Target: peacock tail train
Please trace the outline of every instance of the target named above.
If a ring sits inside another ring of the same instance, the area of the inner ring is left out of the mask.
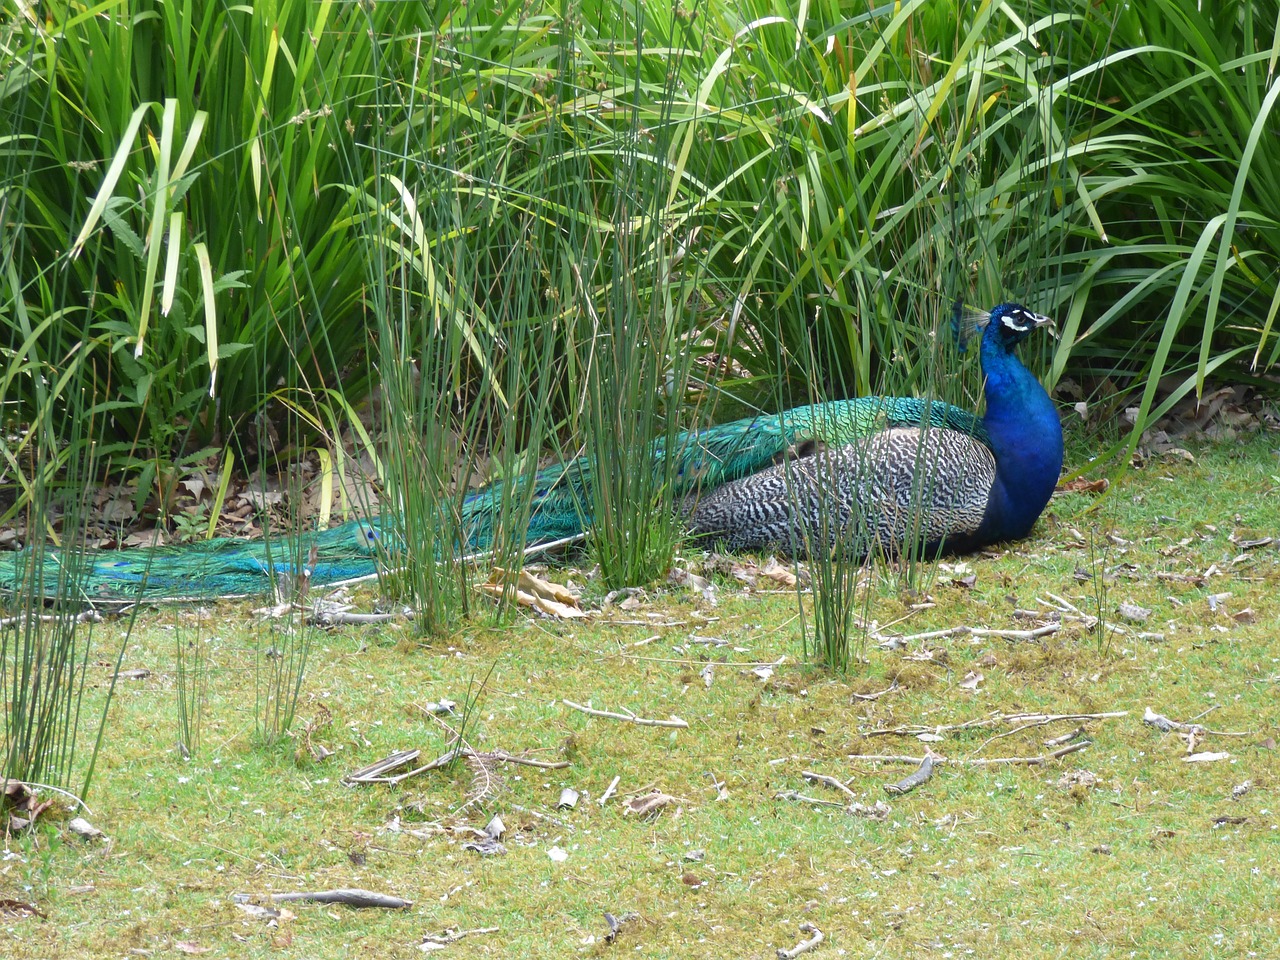
[[[38,570],[32,550],[0,555],[0,593],[32,588],[38,596],[76,598],[88,603],[142,600],[191,600],[268,594],[277,581],[305,571],[309,584],[321,586],[375,575],[386,557],[379,545],[394,537],[395,522],[380,518],[348,522],[324,531],[253,540],[222,538],[180,545],[75,554],[46,550]],[[654,469],[665,477],[666,457],[673,455],[674,493],[678,501],[758,472],[779,460],[787,451],[808,444],[838,447],[895,426],[932,426],[983,439],[986,430],[977,415],[940,401],[917,398],[868,397],[802,406],[779,413],[746,418],[677,435],[670,454],[661,439],[652,446]],[[543,468],[531,478],[534,490],[526,541],[531,547],[582,534],[590,525],[592,466],[586,457]],[[468,554],[492,549],[502,488],[497,482],[466,496],[461,507]]]

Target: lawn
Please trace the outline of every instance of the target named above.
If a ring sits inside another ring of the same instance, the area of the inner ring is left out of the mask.
[[[267,746],[256,733],[256,688],[291,639],[243,605],[146,611],[130,638],[123,667],[148,673],[117,685],[86,816],[106,837],[84,841],[51,809],[32,832],[7,837],[0,896],[39,907],[44,919],[10,907],[0,923],[0,954],[28,958],[181,955],[320,958],[421,956],[424,936],[474,931],[440,950],[441,956],[763,957],[797,945],[810,923],[826,938],[807,956],[1166,957],[1276,956],[1279,846],[1274,741],[1280,722],[1276,544],[1258,542],[1280,531],[1280,470],[1270,437],[1152,457],[1101,504],[1093,493],[1059,495],[1026,542],[941,567],[912,593],[887,570],[877,570],[858,609],[866,622],[861,661],[842,677],[803,662],[796,593],[763,576],[752,587],[692,549],[683,560],[713,581],[713,599],[674,585],[609,605],[583,569],[553,566],[540,575],[582,587],[586,620],[529,619],[466,630],[447,644],[421,640],[406,623],[314,629],[292,737]],[[477,752],[503,750],[570,766],[554,769],[471,761],[388,785],[345,786],[343,776],[400,749],[419,748],[424,762],[442,754],[466,704],[465,739]],[[177,750],[175,645],[203,644],[208,686],[200,745],[189,759]],[[274,919],[236,905],[234,896],[358,887],[413,901],[399,910],[288,902]],[[946,758],[928,782],[903,795],[884,790],[915,768],[859,755],[923,755],[927,748]],[[84,712],[101,706],[124,621],[97,626],[100,657]],[[683,718],[688,729],[637,725],[575,711],[563,700],[650,719]],[[1210,729],[1194,741],[1143,722],[1146,709]],[[500,853],[467,848],[495,814],[507,826]],[[1040,756],[1088,740],[1088,746],[1039,765],[969,761]],[[966,633],[917,638],[954,627],[1039,633],[1034,639]],[[625,808],[653,788],[669,797],[648,817]],[[1124,714],[1037,724],[1015,714]],[[840,780],[854,796],[803,777],[806,771]],[[576,808],[556,809],[564,786],[581,792]],[[460,715],[440,718],[427,705],[455,700]],[[605,913],[625,919],[611,944]]]

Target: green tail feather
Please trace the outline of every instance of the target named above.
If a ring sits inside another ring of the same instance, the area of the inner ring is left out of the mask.
[[[0,555],[0,593],[30,590],[43,595],[83,599],[87,602],[145,599],[199,599],[269,593],[275,579],[296,576],[300,569],[317,586],[375,574],[380,566],[377,542],[389,528],[376,520],[350,522],[323,532],[269,541],[222,538],[189,545],[90,553],[69,569],[70,557],[49,550],[40,569],[34,569],[30,551]],[[986,437],[976,415],[945,403],[914,398],[870,397],[805,406],[679,434],[670,455],[661,440],[653,445],[654,469],[665,477],[665,457],[673,456],[674,495],[677,499],[753,473],[773,463],[790,448],[810,442],[832,446],[846,444],[890,426],[928,424]],[[592,471],[588,459],[581,458],[566,465],[544,468],[531,479],[536,491],[526,538],[530,546],[581,534],[590,524]],[[471,553],[492,548],[495,519],[503,490],[495,483],[466,497],[462,511]]]

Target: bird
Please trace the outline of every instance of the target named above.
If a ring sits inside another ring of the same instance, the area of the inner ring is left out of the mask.
[[[670,446],[661,437],[652,443],[647,459],[658,483],[666,483],[669,458],[672,495],[677,502],[770,467],[785,458],[805,455],[821,447],[839,446],[897,425],[925,425],[984,437],[984,429],[979,418],[964,409],[928,398],[871,396],[809,404],[770,414],[760,414],[677,434]],[[590,458],[584,456],[540,469],[531,480],[534,489],[526,534],[527,545],[547,544],[581,535],[590,528],[594,470]],[[503,487],[497,482],[464,497],[461,513],[468,550],[480,551],[492,548]]]
[[[863,557],[873,553],[894,556],[919,547],[925,556],[969,552],[990,544],[1027,537],[1056,488],[1063,462],[1063,435],[1057,409],[1041,384],[1016,355],[1016,347],[1038,328],[1051,327],[1053,321],[1016,303],[1002,303],[984,317],[979,356],[984,376],[985,413],[969,429],[964,418],[947,407],[942,427],[934,423],[896,424],[834,449],[824,449],[720,485],[685,504],[687,524],[695,537],[712,541],[728,551],[780,548],[796,554],[824,551]]]
[[[0,593],[16,593],[34,586],[41,595],[72,597],[89,603],[204,599],[270,594],[282,578],[316,587],[375,575],[394,560],[397,520],[384,516],[350,521],[327,530],[255,540],[224,538],[161,547],[87,551],[72,565],[54,550],[37,566],[31,550],[0,555]],[[989,446],[987,418],[931,398],[870,396],[809,404],[678,433],[670,444],[660,438],[652,443],[644,461],[661,484],[669,478],[674,501],[687,504],[699,501],[708,509],[720,487],[769,472],[779,462],[801,462],[819,450],[832,450],[897,429],[925,429],[927,433],[959,434]],[[531,476],[494,482],[462,496],[459,553],[481,554],[494,548],[502,502],[531,497],[524,542],[529,548],[580,536],[591,528],[594,470],[590,457],[583,456],[543,467]]]

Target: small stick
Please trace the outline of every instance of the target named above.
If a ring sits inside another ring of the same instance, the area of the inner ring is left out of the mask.
[[[375,908],[402,909],[412,906],[413,902],[392,896],[355,888],[340,888],[326,891],[271,894],[268,899],[274,903],[297,901],[303,901],[327,904],[341,904],[357,908]],[[238,894],[232,898],[239,903],[247,903],[253,900],[252,895]]]
[[[461,754],[465,757],[474,757],[546,769],[564,769],[571,766],[570,761],[544,761],[526,757],[512,755],[503,750],[483,751],[475,751],[467,747]]]
[[[410,763],[418,758],[420,751],[416,749],[394,752],[387,757],[352,773],[343,778],[346,783],[376,782],[386,773]]]
[[[1011,730],[996,734],[990,737],[978,746],[973,752],[975,754],[979,753],[991,743],[999,739],[1009,737],[1026,730],[1045,725],[1054,720],[1041,718],[1034,718],[1029,722],[1023,723]],[[1045,746],[1055,746],[1069,742],[1086,731],[1082,724],[1075,731],[1062,737],[1045,742]]]
[[[1252,735],[1247,732],[1234,732],[1210,730],[1197,723],[1184,723],[1176,721],[1156,713],[1147,707],[1143,718],[1144,722],[1163,732],[1169,732],[1180,731],[1200,735],[1208,735],[1224,737],[1246,737]]]
[[[641,656],[621,653],[599,658],[594,661],[600,663],[615,659],[620,659],[644,662],[664,663],[694,666],[703,666],[708,662],[704,659],[684,658],[662,658]],[[732,668],[751,668],[767,666],[778,667],[778,661],[722,661],[718,660],[714,663],[717,667]]]
[[[333,626],[340,625],[363,625],[386,622],[402,618],[401,614],[391,613],[365,613],[338,611],[327,611],[317,610],[313,608],[307,617],[307,622],[312,624]]]
[[[886,694],[896,690],[898,685],[895,680],[889,687],[875,693],[867,694],[853,693],[852,696],[855,700],[864,701],[875,701]]]
[[[599,626],[645,626],[663,628],[668,628],[688,626],[695,623],[695,621],[670,621],[657,622],[628,619],[611,619],[609,620],[598,620],[594,623]],[[699,625],[707,623],[717,622],[719,617],[696,621]]]
[[[546,552],[581,541],[586,539],[587,534],[585,532],[549,542],[526,547],[521,553],[522,557],[529,557],[541,553]],[[467,563],[489,558],[495,555],[494,551],[486,551],[467,555],[460,558],[460,562]]]
[[[969,626],[960,626],[910,635],[887,637],[876,634],[877,643],[903,644],[918,641],[965,635],[982,638],[998,638],[1020,640],[1033,640],[1057,632],[1060,628],[1060,624],[1052,623],[1030,630],[995,629]]]
[[[1085,735],[1086,731],[1084,726],[1080,725],[1072,731],[1057,737],[1047,739],[1043,741],[1044,745],[1048,747],[1056,747],[1068,743]]]
[[[637,725],[678,728],[688,728],[687,722],[673,715],[669,720],[659,720],[640,717],[628,710],[624,713],[618,713],[590,708],[568,700],[562,699],[561,701],[564,705],[589,715],[633,723]]]
[[[103,620],[102,616],[96,609],[90,609],[70,617],[57,614],[21,615],[0,619],[0,628],[12,626],[16,624],[32,622],[52,623],[67,622],[81,623],[88,622],[97,623]]]
[[[1091,745],[1092,741],[1080,741],[1045,754],[1029,757],[975,758],[959,759],[933,755],[931,759],[935,765],[986,766],[991,765],[1040,765],[1086,748]],[[879,762],[912,764],[921,765],[926,758],[903,755],[880,755],[850,754],[846,759]]]
[[[1037,601],[1050,608],[1056,609],[1060,612],[1069,612],[1083,617],[1086,616],[1079,608],[1067,600],[1055,594],[1046,592],[1046,596],[1055,603],[1050,603],[1037,597]]]
[[[934,769],[934,757],[930,754],[926,754],[917,770],[898,782],[884,785],[885,791],[891,794],[905,794],[924,784],[932,777]]]
[[[620,775],[616,775],[597,802],[602,808],[614,794],[620,782]]]
[[[380,774],[417,758],[419,751],[405,751],[377,764],[372,765],[343,778],[349,784],[386,783],[394,785],[412,777],[446,766],[458,757],[469,757],[536,767],[543,769],[563,769],[572,765],[567,761],[541,761],[530,758],[515,756],[501,750],[489,751],[476,751],[469,747],[455,747],[429,763],[400,774],[385,777]],[[405,759],[398,759],[406,754],[413,754]]]
[[[824,784],[840,791],[846,796],[851,803],[857,802],[857,797],[847,786],[836,778],[829,776],[806,771],[801,774],[806,781]]]
[[[834,806],[844,808],[845,806],[842,802],[820,798],[811,797],[802,794],[797,791],[788,790],[776,793],[774,799],[785,800],[791,800],[816,805]]]
[[[1019,730],[1064,721],[1098,720],[1118,718],[1128,716],[1128,711],[1113,711],[1115,712],[1084,714],[1040,714],[1020,713],[991,716],[955,724],[931,726],[904,725],[892,728],[880,728],[866,732],[863,736],[892,735],[918,736],[923,733],[932,733],[937,734],[985,727],[1000,723],[1017,723],[1022,725]]]
[[[501,929],[497,926],[492,927],[476,928],[468,930],[446,929],[442,934],[436,935],[429,934],[424,936],[423,944],[435,944],[443,946],[456,942],[468,936],[493,933]]]
[[[814,924],[806,922],[799,925],[801,933],[810,934],[809,938],[801,941],[794,947],[790,949],[777,948],[777,954],[779,960],[792,960],[817,948],[824,941],[824,934]]]

